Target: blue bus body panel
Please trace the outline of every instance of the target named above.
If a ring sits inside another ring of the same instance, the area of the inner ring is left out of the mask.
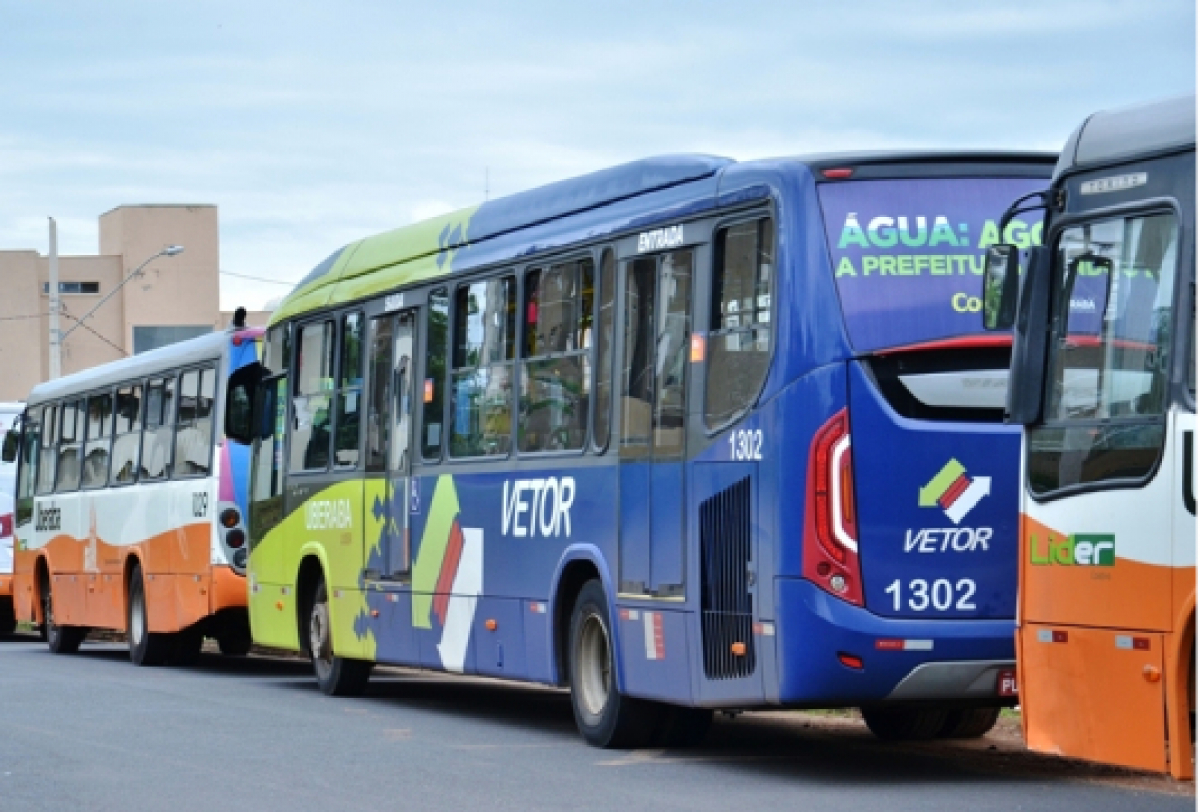
[[[849,365],[851,434],[862,573],[867,608],[878,615],[930,620],[1014,618],[1016,606],[1020,428],[1001,424],[913,420],[896,415],[866,375],[861,361]]]
[[[808,704],[853,705],[883,700],[916,666],[932,661],[1011,660],[1014,656],[1014,626],[1011,620],[949,621],[930,622],[883,618],[831,596],[806,580],[781,578],[776,581],[779,616],[788,620],[777,625],[776,652],[779,662],[779,701],[783,704]],[[918,640],[930,644],[930,650],[877,650],[877,640]],[[838,659],[839,652],[860,657],[865,665],[861,670],[846,667]]]

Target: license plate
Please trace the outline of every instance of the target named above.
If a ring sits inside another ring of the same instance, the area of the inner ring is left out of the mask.
[[[1002,697],[1014,697],[1018,696],[1018,687],[1016,673],[1015,669],[1008,668],[1006,669],[1001,669],[998,673],[996,686],[998,695]]]

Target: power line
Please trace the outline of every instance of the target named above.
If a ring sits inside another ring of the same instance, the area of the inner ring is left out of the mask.
[[[129,358],[129,353],[123,348],[117,345],[93,329],[88,325],[64,310],[61,314],[75,321],[79,327],[81,327],[124,355]]]
[[[49,313],[38,313],[40,314],[25,315],[4,317],[0,317],[0,321],[25,320],[42,318],[49,315]]]
[[[294,286],[295,282],[277,280],[225,271],[218,271],[222,275],[226,275],[256,281],[287,286]]]

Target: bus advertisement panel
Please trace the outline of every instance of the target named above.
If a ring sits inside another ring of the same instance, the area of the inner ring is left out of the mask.
[[[1008,341],[981,333],[974,293],[993,213],[1011,196],[1045,185],[1052,155],[849,155],[740,164],[701,155],[652,159],[564,182],[354,243],[328,257],[285,299],[268,330],[258,404],[251,495],[250,615],[256,642],[307,652],[327,693],[360,692],[375,661],[571,686],[577,724],[588,742],[603,746],[697,740],[715,708],[861,706],[870,728],[887,739],[982,735],[1012,696],[1018,433],[1001,425]]]
[[[245,383],[257,378],[259,330],[231,328],[41,384],[32,391],[21,424],[15,527],[14,595],[17,619],[40,624],[51,649],[57,653],[75,652],[91,628],[126,632],[132,660],[139,665],[194,662],[205,636],[217,638],[223,652],[245,654],[250,646],[245,587],[248,447],[224,437],[226,415],[248,420],[251,392]]]

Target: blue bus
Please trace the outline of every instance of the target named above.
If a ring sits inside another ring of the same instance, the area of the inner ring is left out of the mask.
[[[254,640],[306,653],[325,693],[362,692],[375,662],[569,686],[580,732],[593,745],[688,744],[703,738],[715,709],[859,707],[875,734],[893,739],[983,735],[1015,697],[1014,650],[1019,432],[1002,424],[1011,341],[982,331],[978,290],[987,246],[1038,242],[1037,223],[1015,219],[1000,235],[994,217],[1010,200],[1044,187],[1055,162],[1051,154],[981,152],[848,154],[743,162],[696,154],[647,159],[568,180],[348,244],[316,267],[282,303],[267,330],[254,422],[241,429],[256,444],[251,473],[249,599]]]

